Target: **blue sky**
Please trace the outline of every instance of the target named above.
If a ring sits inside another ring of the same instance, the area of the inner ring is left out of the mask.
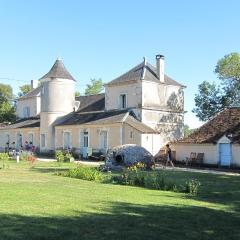
[[[194,128],[200,124],[191,111],[194,106],[194,95],[197,91],[197,86],[203,81],[218,81],[213,71],[216,64],[219,59],[230,52],[239,51],[240,43],[240,16],[239,12],[240,2],[231,0],[225,1],[183,1],[172,0],[166,1],[161,0],[151,1],[132,0],[110,1],[103,0],[99,1],[62,0],[42,1],[14,1],[10,0],[6,1],[0,0],[0,82],[12,84],[15,93],[18,93],[18,86],[28,82],[32,79],[38,79],[48,71],[58,56],[64,60],[65,65],[74,77],[78,80],[77,89],[83,93],[86,85],[91,78],[102,78],[104,82],[108,82],[142,61],[142,57],[146,56],[151,63],[155,65],[155,55],[159,53],[165,55],[166,63],[166,73],[174,79],[187,86],[185,93],[185,108],[188,112],[185,116],[185,122]],[[10,80],[2,78],[17,79]]]

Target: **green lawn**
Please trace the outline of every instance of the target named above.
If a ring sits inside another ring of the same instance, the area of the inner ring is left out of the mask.
[[[202,184],[199,195],[195,198],[187,194],[145,189],[141,188],[91,182],[53,175],[57,167],[57,163],[37,163],[33,169],[28,163],[11,163],[9,169],[0,170],[0,239],[28,239],[79,239],[84,240],[99,239],[108,239],[112,240],[127,239],[145,240],[152,239],[240,239],[240,177],[191,173],[172,171],[166,172],[167,176],[183,182],[188,178],[198,178]],[[61,169],[72,167],[72,164],[63,164]]]

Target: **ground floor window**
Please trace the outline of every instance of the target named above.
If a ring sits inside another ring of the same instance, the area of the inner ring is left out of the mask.
[[[6,134],[6,143],[8,143],[9,145],[10,141],[10,135],[8,134]]]
[[[41,134],[41,147],[44,148],[46,147],[46,134]]]
[[[63,148],[66,149],[67,149],[71,148],[71,136],[70,132],[64,132],[63,135]]]
[[[32,144],[33,146],[34,142],[34,138],[33,133],[29,133],[28,140],[29,138],[29,144]]]
[[[101,131],[100,134],[100,147],[103,149],[107,149],[108,147],[108,132],[106,131]]]
[[[16,146],[17,148],[21,148],[22,146],[22,134],[20,133],[18,133],[17,136]]]
[[[83,134],[83,147],[88,147],[89,145],[89,136],[88,131],[84,131]]]

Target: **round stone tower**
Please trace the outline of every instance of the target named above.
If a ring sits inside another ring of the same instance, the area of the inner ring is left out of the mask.
[[[67,70],[64,65],[60,58],[56,60],[56,61],[48,73],[41,78],[40,77],[40,81],[42,86],[41,95],[41,101],[40,124],[40,152],[47,152],[55,149],[55,132],[54,125],[64,116],[74,111],[75,101],[75,80]]]

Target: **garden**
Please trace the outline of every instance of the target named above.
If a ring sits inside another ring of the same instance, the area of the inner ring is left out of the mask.
[[[240,233],[240,177],[228,175],[185,172],[175,170],[147,171],[141,166],[135,166],[120,173],[105,171],[101,169],[84,166],[70,162],[43,162],[23,160],[18,163],[10,159],[4,161],[4,168],[2,157],[0,161],[0,239],[111,239],[240,239]],[[197,192],[187,190],[193,187]]]

